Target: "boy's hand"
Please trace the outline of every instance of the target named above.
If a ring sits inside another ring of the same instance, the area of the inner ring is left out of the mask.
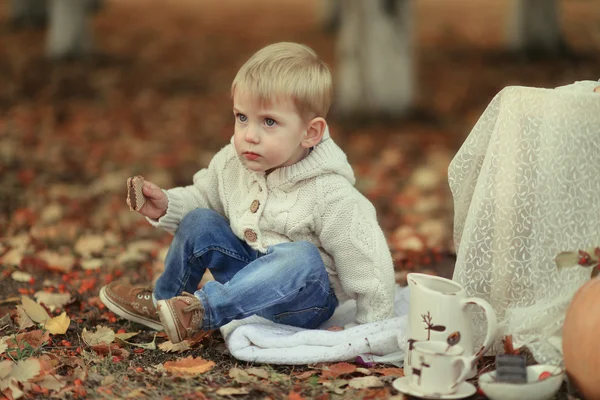
[[[138,212],[146,217],[157,220],[166,213],[168,202],[168,198],[164,192],[156,185],[149,181],[145,181],[142,189],[143,193],[147,200]]]

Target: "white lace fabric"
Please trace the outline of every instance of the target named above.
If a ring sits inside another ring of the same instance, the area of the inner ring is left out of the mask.
[[[516,346],[527,345],[539,363],[560,363],[563,355],[547,339],[560,337],[566,309],[574,293],[590,276],[590,270],[582,268],[557,269],[553,258],[561,251],[571,251],[600,245],[600,94],[592,92],[599,82],[584,81],[555,89],[520,87],[507,87],[497,94],[484,112],[449,166],[449,182],[454,201],[454,239],[457,251],[457,259],[453,279],[465,287],[468,295],[482,298],[490,302],[497,314],[500,328],[492,353],[501,352],[501,337],[511,335]],[[485,332],[484,315],[473,310],[475,343],[482,343]]]

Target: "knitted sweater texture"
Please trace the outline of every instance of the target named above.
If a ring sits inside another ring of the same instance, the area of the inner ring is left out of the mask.
[[[391,255],[384,235],[378,223],[373,205],[354,186],[355,178],[345,154],[335,143],[326,131],[323,139],[306,158],[290,166],[279,168],[267,175],[248,170],[239,159],[232,143],[226,146],[215,155],[207,168],[201,170],[194,175],[192,185],[165,190],[169,200],[166,214],[158,220],[148,219],[151,224],[174,233],[183,217],[194,208],[210,208],[228,219],[235,235],[254,249],[265,253],[268,247],[285,242],[308,241],[318,248],[328,271],[331,284],[340,302],[351,298],[357,301],[357,323],[366,323],[392,317],[395,280]]]

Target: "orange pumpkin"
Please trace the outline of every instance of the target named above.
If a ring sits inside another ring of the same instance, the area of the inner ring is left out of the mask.
[[[593,278],[576,291],[567,311],[563,328],[563,352],[565,368],[570,379],[582,395],[588,400],[600,400],[600,349],[598,338],[600,331],[599,319],[600,315],[600,279]]]

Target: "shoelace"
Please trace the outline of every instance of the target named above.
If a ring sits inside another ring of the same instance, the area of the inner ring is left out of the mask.
[[[188,292],[184,292],[183,291],[182,296],[187,297],[192,297],[195,301],[183,308],[183,311],[187,313],[192,311],[201,310],[202,308],[201,302],[192,294]]]

